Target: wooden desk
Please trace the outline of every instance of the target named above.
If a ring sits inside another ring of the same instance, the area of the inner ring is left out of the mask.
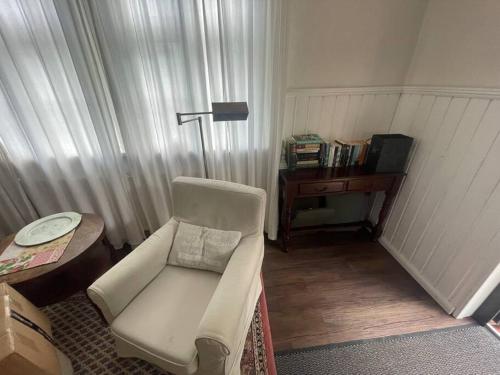
[[[385,218],[402,181],[405,175],[404,173],[393,173],[375,174],[366,172],[363,168],[357,167],[349,168],[315,168],[297,169],[293,171],[287,170],[281,170],[279,175],[280,191],[280,226],[283,249],[286,251],[293,232],[306,231],[315,231],[329,229],[337,227],[358,226],[368,226],[372,231],[372,236],[374,240],[381,235]],[[352,192],[359,192],[370,193],[379,191],[385,192],[385,198],[379,215],[377,224],[373,228],[367,217],[366,219],[358,222],[328,225],[311,226],[299,228],[291,228],[292,210],[295,199],[299,198],[330,195]]]

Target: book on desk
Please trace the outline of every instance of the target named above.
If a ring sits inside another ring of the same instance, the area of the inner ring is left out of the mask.
[[[306,135],[295,135],[286,140],[285,151],[285,158],[288,169],[316,167],[336,167],[361,166],[365,164],[368,153],[367,153],[370,142],[370,139],[349,141],[338,139],[330,143],[325,141],[317,134],[310,134]]]

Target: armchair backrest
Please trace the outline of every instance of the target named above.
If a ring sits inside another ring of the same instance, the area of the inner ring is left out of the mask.
[[[223,230],[231,230],[240,231],[243,236],[263,233],[266,196],[265,190],[236,183],[223,181],[188,177],[177,177],[173,182],[173,193],[174,219],[188,223]]]

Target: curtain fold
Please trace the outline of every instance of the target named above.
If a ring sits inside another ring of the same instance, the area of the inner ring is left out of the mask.
[[[3,237],[18,230],[18,229],[39,218],[39,216],[26,194],[14,167],[8,158],[3,145],[0,142],[0,211],[3,215],[0,215],[0,237]]]
[[[137,244],[144,238],[120,176],[119,156],[111,145],[116,143],[117,135],[109,130],[109,122],[98,119],[98,112],[85,95],[68,47],[66,38],[53,1],[31,1],[19,2],[7,0],[0,3],[0,111],[2,118],[0,137],[10,160],[15,167],[26,193],[39,215],[43,216],[62,211],[96,212],[105,219],[108,236],[113,245],[120,246],[127,240]],[[12,177],[3,175],[0,183],[3,187]]]
[[[247,101],[251,112],[246,122],[213,123],[209,116],[203,117],[209,177],[257,186],[268,190],[267,232],[272,239],[277,237],[277,175],[281,134],[279,124],[281,77],[279,62],[281,46],[281,2],[268,0],[120,0],[108,1],[88,0],[18,1],[6,0],[0,6],[0,111],[6,120],[0,129],[0,138],[33,206],[32,211],[44,215],[64,210],[99,213],[105,219],[108,236],[116,247],[127,241],[137,243],[142,240],[144,231],[154,231],[169,219],[171,212],[170,183],[177,175],[203,176],[202,152],[196,122],[177,126],[175,112],[208,111],[212,101]],[[4,173],[1,168],[0,188],[4,188]],[[20,225],[34,217],[25,215]]]

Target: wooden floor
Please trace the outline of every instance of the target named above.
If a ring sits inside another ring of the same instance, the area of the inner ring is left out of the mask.
[[[296,238],[289,253],[282,252],[276,244],[266,244],[263,274],[275,351],[297,348],[422,331],[470,323],[471,320],[457,320],[447,315],[386,251],[381,245],[352,234],[335,234],[334,241],[331,234],[322,236]]]

